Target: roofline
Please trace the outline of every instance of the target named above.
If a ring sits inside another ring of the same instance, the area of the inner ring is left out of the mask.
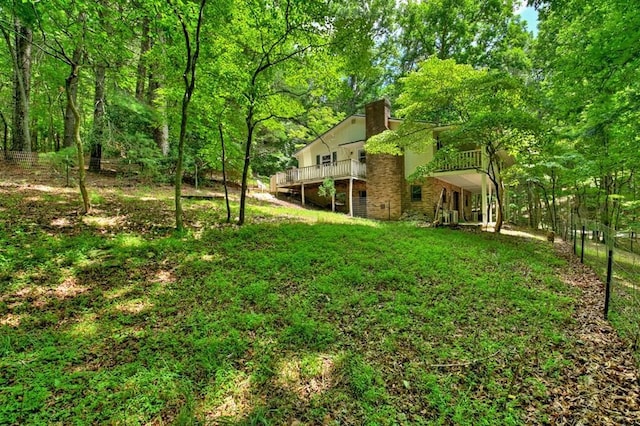
[[[343,124],[348,120],[354,118],[366,118],[365,114],[356,113],[349,116],[345,118],[317,137],[293,153],[292,157],[297,157],[301,152],[309,147],[314,143],[327,135],[332,131]],[[432,130],[440,131],[451,127],[454,125],[437,125],[433,123],[417,121],[426,124],[433,126]],[[406,120],[402,118],[390,117],[388,122],[393,122],[401,124]],[[361,140],[341,144],[341,146],[353,143],[362,142]],[[363,141],[366,142],[366,139]]]
[[[304,146],[297,150],[293,155],[295,157],[301,152],[307,148],[318,140],[320,140],[327,135],[336,128],[340,126],[348,120],[354,118],[366,118],[365,114],[353,114],[347,117],[342,120],[320,135],[313,140],[309,142]]]
[[[353,141],[340,144],[337,146],[345,146],[359,143],[363,143],[367,141],[363,139],[361,139],[359,140]]]

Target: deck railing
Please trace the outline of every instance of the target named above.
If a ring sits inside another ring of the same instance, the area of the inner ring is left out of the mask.
[[[464,151],[453,153],[445,160],[439,161],[436,170],[437,172],[452,171],[472,169],[477,169],[482,167],[482,150],[473,150],[471,151]]]
[[[347,177],[366,178],[366,164],[355,160],[345,160],[325,165],[317,165],[306,167],[292,169],[282,172],[276,174],[276,185],[284,185],[293,183],[324,180],[326,178],[340,178]]]

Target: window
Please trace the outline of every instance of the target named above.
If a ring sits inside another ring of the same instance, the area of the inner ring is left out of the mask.
[[[435,138],[436,140],[436,150],[438,150],[442,149],[443,145],[441,140],[440,139],[438,134]]]
[[[447,193],[446,188],[443,188],[442,193],[442,200],[443,206],[447,201]]]
[[[417,202],[422,201],[422,187],[418,185],[412,185],[411,188],[411,201],[413,202]]]
[[[358,149],[358,159],[360,163],[366,163],[366,154],[364,149],[360,149],[359,151]]]
[[[337,152],[332,152],[334,153],[323,155],[316,155],[316,165],[322,165],[324,166],[329,165],[332,163],[336,163],[337,161]]]

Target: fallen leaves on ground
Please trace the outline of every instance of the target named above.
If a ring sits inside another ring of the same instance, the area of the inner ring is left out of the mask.
[[[564,282],[578,289],[581,294],[575,303],[574,324],[568,332],[577,339],[577,349],[565,355],[572,362],[561,371],[560,383],[549,389],[549,399],[544,410],[547,414],[551,423],[559,425],[607,425],[640,424],[640,385],[638,371],[630,345],[623,342],[609,322],[604,319],[604,284],[590,268],[581,264],[571,252],[571,247],[564,243],[560,243],[556,245],[558,255],[567,260],[567,266],[558,272]],[[535,422],[535,409],[531,409],[529,421]]]

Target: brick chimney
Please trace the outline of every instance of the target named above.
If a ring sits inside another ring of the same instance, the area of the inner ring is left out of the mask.
[[[367,153],[367,217],[382,220],[397,220],[402,212],[402,195],[405,184],[404,177],[404,157],[384,154],[377,154],[373,155]],[[390,104],[387,98],[370,103],[365,106],[366,120],[366,139],[389,129]]]
[[[389,128],[390,108],[390,102],[386,99],[382,99],[370,103],[365,106],[366,126],[366,139],[368,139],[372,136],[381,133]]]

